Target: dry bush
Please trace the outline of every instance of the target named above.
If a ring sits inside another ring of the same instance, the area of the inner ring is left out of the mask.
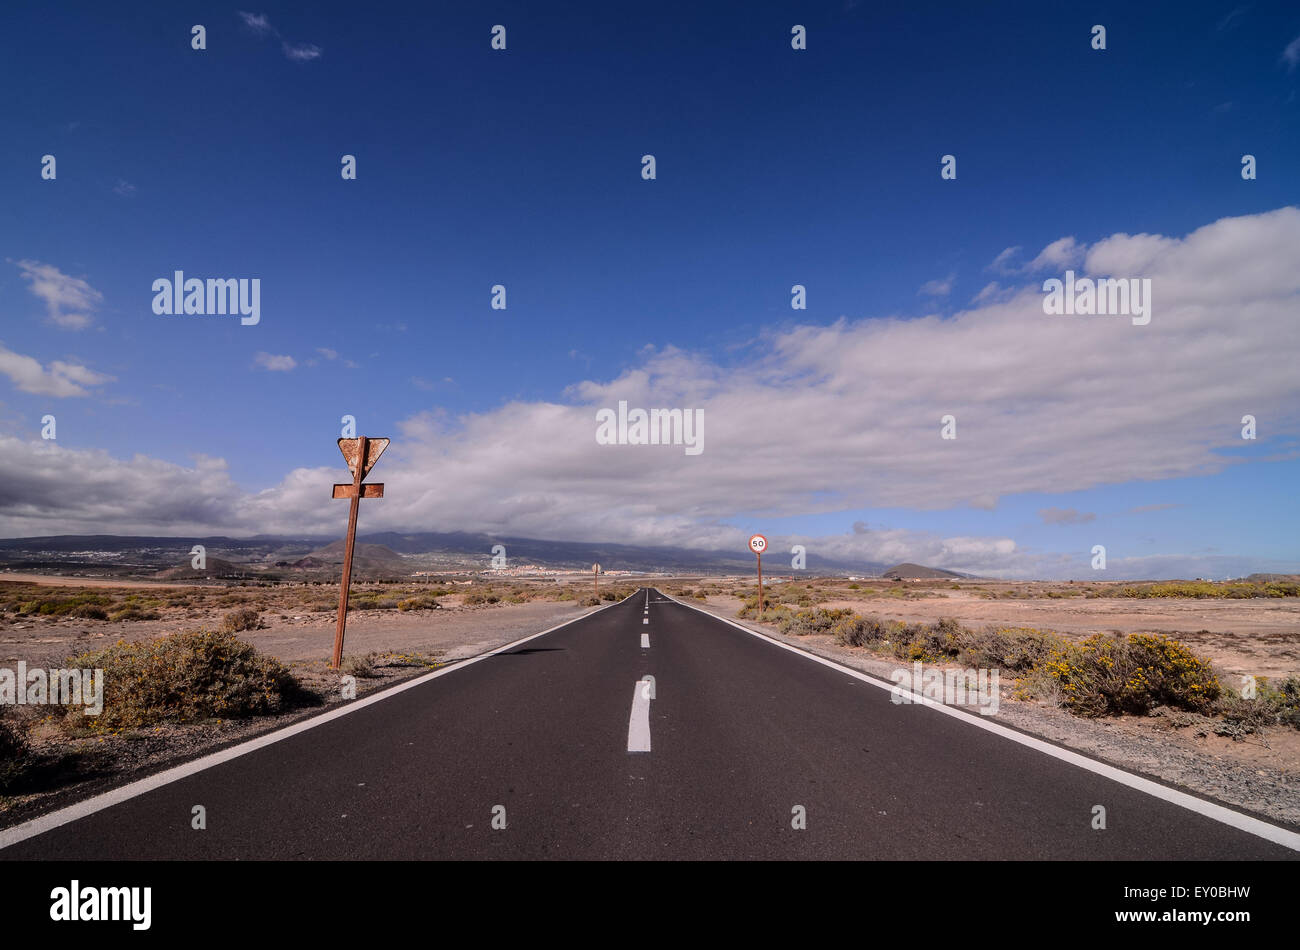
[[[221,624],[221,632],[228,634],[259,629],[263,627],[258,610],[243,608],[227,613],[223,618]]]
[[[105,650],[76,655],[64,662],[69,669],[103,669],[103,711],[96,717],[76,717],[83,726],[96,730],[149,725],[167,721],[189,721],[212,718],[240,718],[279,711],[305,696],[296,680],[278,660],[258,653],[252,645],[224,632],[197,631],[180,633],[135,643],[121,642]]]
[[[441,605],[437,599],[432,596],[426,595],[420,595],[398,601],[397,608],[399,611],[406,612],[413,610],[436,609],[441,609]]]
[[[30,752],[22,731],[7,721],[4,715],[4,707],[0,706],[0,793],[4,792],[22,779],[30,762]]]
[[[375,668],[379,655],[373,651],[363,656],[351,656],[345,657],[340,665],[342,672],[359,678],[375,678],[379,676]]]

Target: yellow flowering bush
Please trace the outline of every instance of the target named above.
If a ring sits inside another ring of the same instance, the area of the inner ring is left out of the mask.
[[[1206,712],[1221,693],[1221,686],[1209,661],[1197,656],[1182,642],[1160,635],[1132,633],[1126,637],[1097,634],[1078,644],[1062,644],[1053,648],[1041,665],[1041,671],[1059,685],[1064,706],[1081,715],[1090,716],[1127,713],[1142,713],[1161,705],[1199,712]]]

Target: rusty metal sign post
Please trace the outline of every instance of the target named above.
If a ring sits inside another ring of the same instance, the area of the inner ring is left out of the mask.
[[[763,607],[763,591],[761,565],[761,555],[767,546],[767,540],[764,536],[756,534],[749,539],[749,548],[756,554],[757,560],[758,596],[758,618],[761,622]]]
[[[594,563],[593,568],[594,596],[599,601],[598,579],[601,568],[599,563]]]
[[[352,484],[334,484],[332,498],[346,498],[351,500],[345,546],[345,550],[332,667],[337,670],[341,664],[359,505],[361,498],[383,498],[383,483],[363,484],[363,481],[390,443],[388,438],[373,439],[361,437],[357,438],[338,438],[338,445],[353,476]]]

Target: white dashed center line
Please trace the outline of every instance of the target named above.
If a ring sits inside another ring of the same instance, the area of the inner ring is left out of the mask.
[[[649,716],[652,684],[644,680],[638,680],[634,687],[634,694],[629,723],[627,747],[627,752],[651,752]]]

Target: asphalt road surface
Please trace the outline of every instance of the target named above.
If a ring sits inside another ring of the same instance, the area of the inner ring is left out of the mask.
[[[708,615],[646,591],[507,651],[462,667],[300,733],[8,846],[0,859],[1253,859],[1296,858],[1297,852],[920,705],[891,703],[889,691],[760,639]],[[190,826],[195,804],[206,809],[206,830]],[[1106,830],[1092,828],[1096,805],[1106,808]]]

